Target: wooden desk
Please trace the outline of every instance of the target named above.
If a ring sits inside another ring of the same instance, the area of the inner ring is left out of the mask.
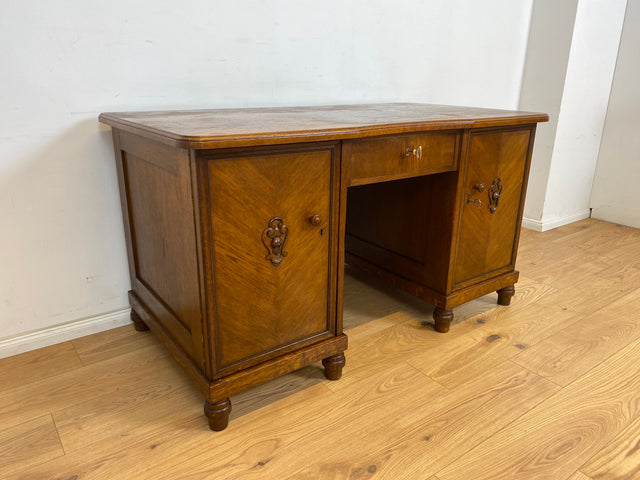
[[[322,359],[327,378],[335,380],[341,376],[347,339],[342,330],[342,299],[344,262],[357,266],[434,305],[435,330],[446,333],[453,318],[452,307],[497,290],[499,305],[509,305],[519,273],[514,269],[527,179],[536,123],[549,119],[545,114],[419,104],[370,105],[101,114],[100,121],[112,126],[130,268],[132,318],[138,330],[151,329],[205,393],[205,413],[213,430],[225,429],[231,408],[229,396]]]

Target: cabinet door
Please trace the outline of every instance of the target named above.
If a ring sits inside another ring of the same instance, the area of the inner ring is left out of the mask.
[[[308,151],[262,151],[258,154],[227,158],[217,158],[208,161],[209,194],[211,213],[215,306],[213,331],[214,345],[213,350],[218,371],[227,374],[335,335],[335,314],[331,297],[336,295],[336,288],[331,288],[332,273],[336,270],[337,257],[331,239],[336,233],[333,218],[334,200],[334,166],[333,147]]]
[[[531,128],[520,130],[470,132],[467,152],[467,163],[463,183],[463,194],[454,272],[454,288],[485,279],[497,274],[508,272],[514,268],[528,168]]]

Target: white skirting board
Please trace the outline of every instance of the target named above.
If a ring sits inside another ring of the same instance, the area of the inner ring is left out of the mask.
[[[587,209],[564,217],[558,217],[550,219],[545,219],[539,220],[523,217],[522,224],[523,227],[529,229],[540,232],[546,231],[565,225],[587,218],[591,217],[591,210]]]
[[[111,329],[131,323],[130,316],[130,307],[120,310],[72,322],[63,324],[17,336],[0,341],[0,358],[4,358],[28,351],[63,342],[88,335]]]

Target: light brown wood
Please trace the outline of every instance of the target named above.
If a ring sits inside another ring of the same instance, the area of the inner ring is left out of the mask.
[[[82,362],[85,366],[90,364],[104,361],[128,353],[130,351],[157,344],[156,339],[151,335],[142,335],[136,336],[134,333],[134,325],[132,324],[127,326],[98,333],[72,340],[73,347]]]
[[[592,480],[592,478],[586,475],[582,472],[577,470],[574,474],[567,478],[567,480]],[[615,477],[618,478],[620,477]]]
[[[580,470],[595,479],[602,480],[631,480],[640,477],[640,450],[639,446],[640,436],[640,417],[632,423],[618,435],[604,448],[588,461]]]
[[[457,458],[461,451],[469,450],[557,391],[558,387],[509,362],[505,362],[487,374],[467,382],[459,388],[434,398],[424,398],[410,412],[375,426],[373,432],[357,441],[331,449],[329,458],[308,469],[306,473],[333,470],[336,478],[357,478],[355,471],[365,471],[373,465],[381,478],[418,478],[435,473]]]
[[[13,356],[0,360],[0,384],[4,391],[18,386],[23,385],[82,367],[82,363],[78,353],[71,341],[58,344]]]
[[[555,334],[524,351],[514,358],[515,362],[560,385],[566,386],[616,352],[640,337],[640,296],[636,292],[632,292],[589,316],[580,316],[577,321],[571,322]],[[559,316],[559,326],[566,325]]]
[[[157,344],[150,347],[132,350],[128,353],[103,362],[96,363],[33,382],[4,390],[0,396],[0,424],[5,428],[21,423],[42,415],[43,407],[48,412],[91,400],[102,394],[113,392],[131,385],[138,385],[143,378],[154,379],[158,360],[168,357],[168,353]],[[48,404],[52,405],[52,409],[44,406]]]
[[[69,344],[62,344],[57,354],[47,348],[24,357],[0,359],[0,372],[11,372],[13,380],[0,394],[0,463],[3,480],[50,478],[102,479],[106,478],[203,479],[235,478],[322,479],[448,479],[473,478],[501,479],[536,478],[583,480],[633,478],[639,461],[636,447],[640,426],[640,338],[621,341],[623,331],[635,332],[640,291],[636,260],[640,232],[594,220],[586,220],[545,233],[522,231],[521,241],[523,264],[534,261],[539,268],[530,279],[524,266],[514,302],[509,308],[495,305],[495,295],[479,298],[457,308],[458,322],[446,336],[421,326],[433,308],[411,296],[348,268],[345,277],[344,324],[351,341],[343,378],[336,383],[325,379],[319,362],[236,395],[231,416],[233,427],[213,436],[201,418],[201,395],[161,345],[128,326],[70,342],[85,366],[70,361]],[[572,257],[577,282],[587,284],[604,271],[596,256],[606,259],[605,269],[627,292],[619,300],[583,315],[589,304],[600,304],[588,289],[573,289],[563,277],[573,273],[553,270],[556,254],[544,255],[545,247],[567,253],[588,245],[591,270],[584,268],[579,256]],[[556,336],[566,349],[572,365],[560,386],[553,377],[543,378],[532,366],[549,362],[545,349]],[[36,372],[49,374],[46,352],[60,359],[60,371],[48,379]],[[573,355],[567,338],[573,327],[582,355]],[[538,275],[545,263],[554,274],[543,278]],[[613,329],[610,338],[598,323]],[[116,348],[120,341],[126,341],[127,349]],[[582,308],[567,308],[569,302]],[[19,382],[21,371],[27,381]]]
[[[462,456],[437,474],[442,480],[457,479],[464,475],[476,479],[511,479],[518,477],[518,472],[527,471],[532,476],[545,474],[549,478],[563,478],[569,475],[600,450],[634,419],[640,416],[640,340],[637,340],[612,356],[566,387],[537,406],[474,449]],[[493,459],[490,470],[482,459]]]
[[[13,427],[0,430],[0,471],[3,477],[14,474],[29,466],[49,461],[56,458],[62,457],[65,453],[61,445],[57,430],[50,415],[44,415]]]
[[[543,306],[534,309],[530,307],[524,312],[516,313],[510,312],[506,309],[496,309],[486,314],[484,319],[485,325],[434,348],[420,355],[416,355],[407,362],[448,388],[454,388],[477,376],[481,375],[495,365],[528,351],[527,345],[534,345],[546,335],[555,338],[554,331],[562,328],[568,322],[573,324],[579,317],[574,312],[564,311],[561,307]],[[553,318],[557,321],[549,325],[547,318]],[[528,368],[527,362],[522,362],[521,366]],[[516,317],[518,322],[512,322]]]

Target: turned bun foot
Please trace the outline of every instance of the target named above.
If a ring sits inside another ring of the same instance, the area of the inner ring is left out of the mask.
[[[515,293],[515,289],[514,285],[510,285],[498,290],[497,289],[498,296],[498,300],[497,302],[499,305],[506,306],[510,305],[511,299]]]
[[[204,409],[205,416],[208,418],[210,429],[214,431],[222,431],[227,427],[231,410],[231,403],[228,397],[225,399],[217,402],[211,403],[205,400]]]
[[[439,307],[435,307],[433,314],[433,316],[435,323],[435,330],[441,333],[445,333],[449,331],[450,325],[454,317],[453,310],[451,309],[443,309]]]
[[[132,309],[130,315],[130,317],[134,325],[135,330],[141,332],[150,330],[149,329],[149,328],[146,324],[136,312]]]
[[[337,380],[341,378],[342,374],[342,370],[345,364],[346,360],[344,354],[339,354],[323,359],[322,363],[325,369],[324,372],[326,378],[330,380]]]

